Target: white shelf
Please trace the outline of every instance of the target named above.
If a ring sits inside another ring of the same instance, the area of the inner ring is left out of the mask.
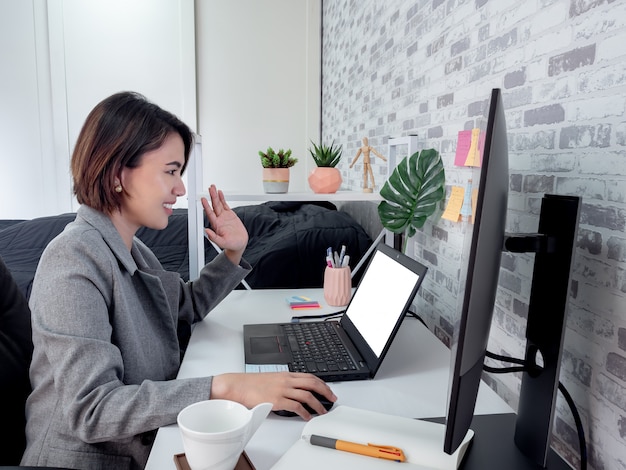
[[[234,201],[248,201],[252,202],[265,201],[341,201],[349,202],[358,201],[364,201],[381,202],[382,198],[379,193],[367,193],[356,191],[339,191],[335,193],[324,194],[309,192],[266,193],[248,193],[224,191],[225,198],[227,202]],[[204,197],[208,198],[208,193],[199,193],[198,198]]]

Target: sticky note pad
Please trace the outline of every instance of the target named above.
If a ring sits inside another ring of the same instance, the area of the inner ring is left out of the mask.
[[[296,296],[288,297],[286,300],[289,305],[292,309],[321,308],[320,304],[316,301],[308,297],[304,296],[300,296]]]

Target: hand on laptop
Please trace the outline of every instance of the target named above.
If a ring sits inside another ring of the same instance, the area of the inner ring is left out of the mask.
[[[319,414],[324,414],[328,411],[313,394],[313,391],[325,397],[331,402],[335,402],[337,398],[325,382],[312,374],[284,372],[270,373],[242,374],[235,373],[218,375],[213,378],[211,390],[211,398],[221,398],[236,401],[250,408],[264,402],[273,402],[273,410],[284,410],[294,412],[308,422],[312,417],[311,413],[305,408],[305,404]]]

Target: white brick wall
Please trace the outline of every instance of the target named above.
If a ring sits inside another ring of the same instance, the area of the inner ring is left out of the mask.
[[[464,172],[453,165],[458,130],[473,128],[492,87],[502,87],[509,135],[510,183],[507,230],[533,232],[537,226],[540,200],[545,192],[583,196],[583,201],[564,350],[561,379],[575,399],[585,425],[589,446],[590,469],[626,469],[626,47],[626,0],[576,0],[438,0],[426,1],[324,0],[322,140],[343,143],[345,157],[340,166],[346,188],[360,190],[362,167],[347,168],[365,135],[376,149],[385,155],[389,138],[416,133],[421,147],[439,149],[446,166],[447,186],[464,181]],[[414,237],[412,252],[430,268],[416,304],[435,334],[448,344],[456,316],[459,253],[463,237],[461,225],[435,219]],[[532,271],[532,255],[504,255],[489,349],[518,357],[523,354],[525,321]],[[573,421],[564,401],[558,398],[554,447],[576,466],[578,453]],[[519,376],[486,377],[499,394],[515,406],[519,391]],[[374,158],[373,164],[378,190],[386,176],[386,163]]]

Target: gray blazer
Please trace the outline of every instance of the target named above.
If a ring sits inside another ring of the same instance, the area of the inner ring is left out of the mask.
[[[42,256],[35,276],[30,302],[32,320],[34,351],[30,374],[33,391],[27,402],[27,446],[21,465],[56,466],[87,470],[144,468],[156,429],[175,422],[178,412],[189,404],[209,398],[212,376],[174,381],[180,364],[180,351],[177,330],[178,321],[198,322],[233,289],[251,269],[247,261],[236,267],[222,253],[203,268],[197,281],[184,283],[178,274],[164,271],[154,254],[139,240],[135,239],[130,253],[107,216],[86,206],[78,209],[76,220],[48,245]]]

